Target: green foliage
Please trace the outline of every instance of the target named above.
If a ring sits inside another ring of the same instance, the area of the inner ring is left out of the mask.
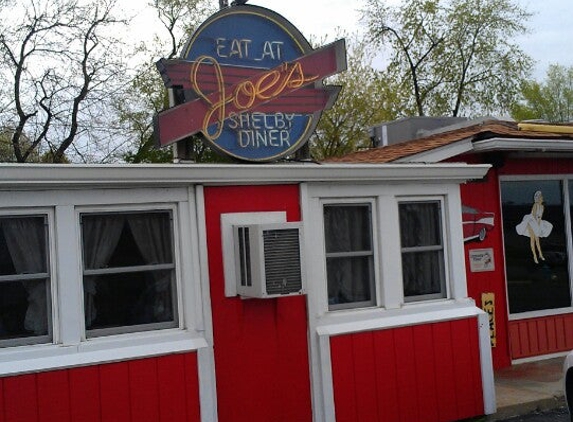
[[[344,72],[329,79],[327,84],[338,85],[342,88],[338,98],[332,108],[323,112],[317,128],[310,141],[310,151],[313,159],[318,160],[334,156],[340,156],[370,145],[368,128],[382,121],[395,119],[397,112],[394,91],[382,73],[372,67],[373,51],[369,50],[365,41],[361,42],[355,39],[346,40],[350,42],[348,53],[348,69]]]
[[[140,53],[150,58],[148,62],[140,66],[129,88],[122,99],[115,104],[120,124],[126,128],[126,132],[131,140],[131,148],[123,157],[127,163],[148,163],[171,162],[173,158],[172,148],[168,147],[158,149],[152,135],[153,129],[152,123],[154,115],[169,106],[168,95],[154,63],[160,58],[173,59],[182,51],[184,44],[203,20],[214,11],[209,0],[153,0],[150,4],[156,12],[158,18],[163,26],[164,31],[156,37],[153,44],[140,46]],[[202,147],[200,153],[196,154],[197,157],[208,156],[202,153]]]
[[[573,66],[568,68],[553,63],[548,69],[545,81],[540,83],[536,81],[525,81],[522,86],[521,93],[523,98],[518,102],[513,105],[511,112],[512,117],[517,120],[542,120],[551,123],[569,123],[573,121]]]
[[[531,15],[514,0],[405,0],[399,7],[386,6],[382,0],[366,0],[366,7],[363,11],[369,34],[378,46],[389,46],[391,53],[387,70],[389,79],[396,84],[404,115],[471,116],[505,112],[518,94],[521,82],[531,73],[532,61],[511,39],[528,31],[524,24]]]

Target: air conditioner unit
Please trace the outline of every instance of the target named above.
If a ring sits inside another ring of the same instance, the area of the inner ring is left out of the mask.
[[[264,298],[270,298],[304,294],[303,269],[303,257],[301,252],[302,224],[298,223],[254,224],[233,226],[235,254],[237,293],[243,297]]]

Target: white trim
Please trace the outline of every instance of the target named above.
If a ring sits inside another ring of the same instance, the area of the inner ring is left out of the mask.
[[[571,351],[567,351],[563,352],[553,353],[551,354],[539,355],[525,358],[515,359],[511,361],[512,365],[527,363],[542,361],[555,358],[561,358],[569,355]]]
[[[534,311],[518,313],[514,313],[512,314],[508,313],[508,317],[509,321],[518,321],[523,320],[540,318],[559,315],[569,314],[573,313],[573,307],[565,307],[567,308],[550,309]],[[507,279],[506,282],[507,285]]]
[[[469,179],[482,179],[490,167],[489,165],[471,165],[460,163],[410,164],[308,164],[284,164],[264,165],[232,164],[220,165],[214,164],[140,165],[136,164],[122,165],[88,165],[12,164],[0,164],[0,189],[14,188],[25,189],[41,188],[48,189],[94,187],[131,187],[144,186],[148,188],[163,186],[175,187],[192,184],[217,185],[226,184],[273,184],[311,182],[348,182],[361,184],[378,182],[407,181],[423,184],[427,181],[441,181],[462,182]]]
[[[190,201],[190,207],[196,223],[193,227],[196,231],[196,237],[191,236],[197,239],[195,251],[198,257],[196,271],[199,275],[200,283],[191,283],[199,289],[195,304],[196,313],[202,313],[201,319],[203,323],[203,334],[209,346],[199,352],[199,380],[201,416],[202,422],[216,422],[218,418],[215,359],[214,354],[214,341],[210,287],[206,226],[205,201],[204,190],[202,186],[196,186],[194,193],[192,188],[189,188],[189,196],[194,199],[194,206]]]
[[[473,148],[474,152],[483,152],[508,150],[525,151],[554,152],[573,152],[573,142],[569,139],[542,139],[520,138],[493,138],[489,139],[483,140],[473,142]]]
[[[176,353],[194,351],[207,346],[206,341],[202,338],[193,337],[178,329],[176,333],[154,333],[148,336],[125,335],[126,338],[115,337],[102,342],[95,340],[91,340],[76,346],[49,345],[25,346],[3,350],[0,355],[0,376],[16,375],[45,370],[63,369],[92,364],[97,364]]]
[[[238,295],[237,290],[237,280],[235,258],[233,225],[237,225],[279,223],[286,222],[286,212],[281,211],[277,212],[263,212],[241,213],[235,213],[221,214],[221,238],[223,254],[223,259],[225,286],[225,297],[234,297]]]
[[[480,359],[482,383],[484,408],[484,413],[487,415],[495,413],[497,409],[495,383],[493,368],[493,364],[490,335],[489,316],[486,312],[480,312],[478,315],[478,319]]]

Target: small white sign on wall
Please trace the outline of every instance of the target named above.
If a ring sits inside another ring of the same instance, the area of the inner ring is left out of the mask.
[[[469,254],[470,268],[471,272],[477,272],[494,271],[495,269],[493,249],[491,248],[487,248],[485,249],[475,249],[469,250]]]

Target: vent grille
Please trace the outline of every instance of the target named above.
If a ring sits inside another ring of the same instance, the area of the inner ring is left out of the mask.
[[[303,287],[301,269],[301,263],[299,233],[299,229],[293,228],[294,229],[266,230],[263,233],[265,279],[267,294],[272,295],[280,295],[300,292]]]
[[[241,286],[252,286],[252,279],[250,261],[251,263],[251,257],[249,237],[249,227],[240,227],[238,230],[238,237],[239,253],[240,261],[239,265],[240,273],[240,282]]]

